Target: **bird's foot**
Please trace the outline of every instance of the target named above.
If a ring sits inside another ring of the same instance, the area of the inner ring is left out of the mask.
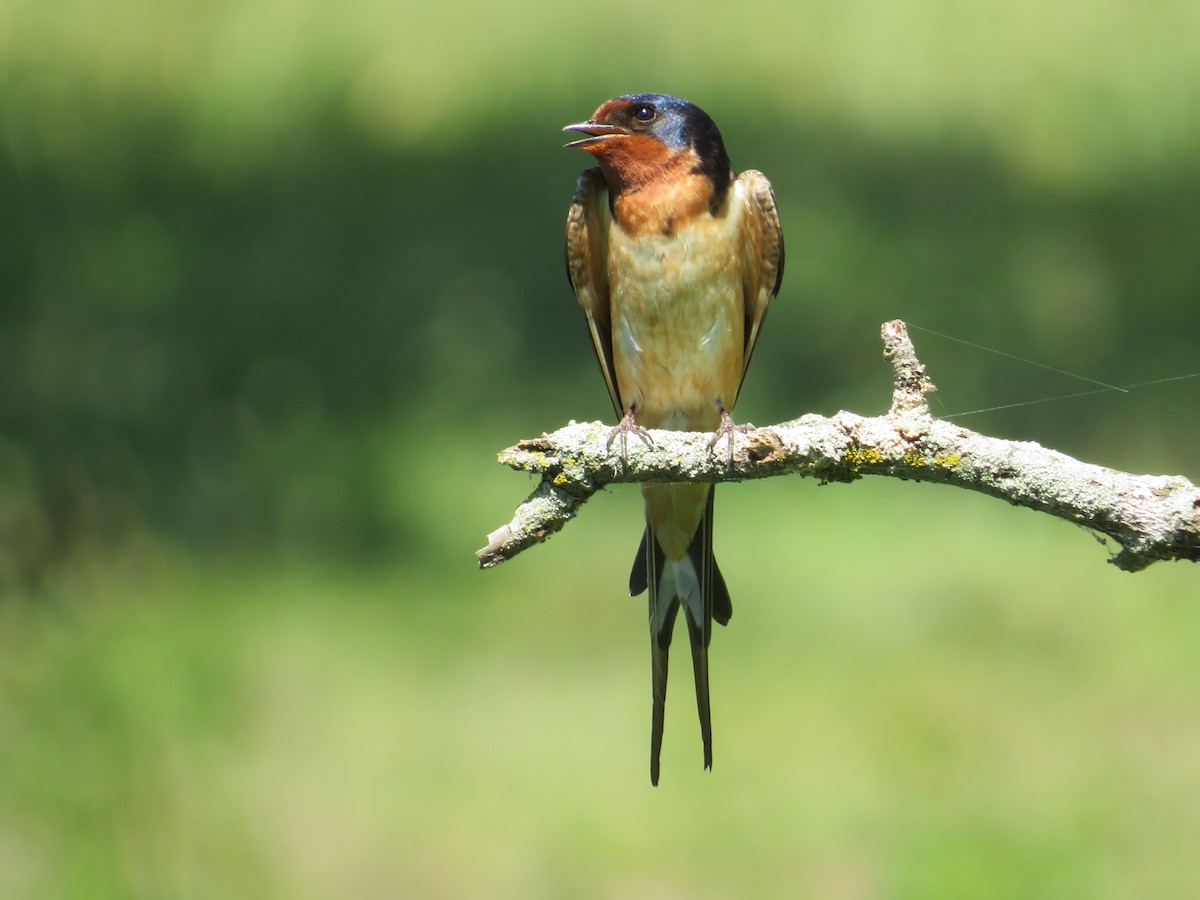
[[[619,435],[621,444],[621,460],[623,468],[627,468],[628,458],[628,435],[631,433],[643,440],[647,446],[652,448],[654,444],[647,429],[635,422],[634,415],[634,408],[630,407],[620,422],[609,431],[606,442],[606,451],[610,451],[615,440]]]
[[[756,430],[752,424],[735,424],[728,410],[720,405],[721,423],[708,444],[708,448],[711,452],[723,438],[728,441],[728,468],[732,471],[734,464],[734,446],[736,434],[746,434]]]

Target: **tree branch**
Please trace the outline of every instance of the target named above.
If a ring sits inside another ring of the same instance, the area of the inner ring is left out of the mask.
[[[488,545],[476,552],[481,569],[496,566],[561,529],[593,494],[608,484],[647,481],[735,481],[792,474],[818,478],[823,482],[849,482],[868,474],[953,485],[981,492],[1070,521],[1109,537],[1122,547],[1109,561],[1125,571],[1138,571],[1159,560],[1200,560],[1200,490],[1184,477],[1135,475],[1085,463],[1031,442],[1008,441],[980,434],[931,416],[924,394],[935,390],[916,356],[904,323],[898,320],[883,324],[884,355],[892,365],[894,388],[891,408],[885,416],[865,417],[842,411],[831,417],[807,415],[793,421],[734,434],[732,466],[727,452],[710,449],[711,434],[649,431],[652,444],[636,439],[629,442],[627,460],[622,461],[619,443],[608,444],[610,428],[598,422],[571,423],[553,433],[519,443],[499,453],[500,463],[541,476],[539,487],[517,509],[511,522],[488,535]]]

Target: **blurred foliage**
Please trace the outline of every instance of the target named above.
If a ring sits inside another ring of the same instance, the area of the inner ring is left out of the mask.
[[[1173,0],[1142,8],[1124,1],[693,4],[685,11],[620,0],[598,11],[535,0],[453,6],[263,0],[179,3],[6,0],[0,9],[0,651],[0,888],[4,897],[381,895],[970,897],[1195,895],[1197,626],[1186,568],[1117,577],[1084,534],[980,498],[906,485],[748,485],[722,491],[719,539],[739,618],[715,651],[718,772],[701,780],[683,685],[671,695],[663,789],[646,789],[642,613],[619,598],[637,531],[636,500],[599,501],[549,548],[481,577],[469,556],[529,486],[494,465],[498,447],[566,421],[610,414],[561,261],[562,220],[584,154],[562,151],[560,129],[619,92],[662,89],[695,100],[720,123],[736,167],[763,169],[777,188],[788,245],[787,271],[738,408],[739,419],[763,423],[814,411],[880,412],[891,394],[876,330],[886,318],[908,319],[946,415],[1042,399],[1196,373],[1200,329],[1199,4]],[[1196,378],[964,416],[967,427],[1047,444],[1098,463],[1195,477],[1200,385]]]
[[[643,603],[620,596],[636,530],[632,495],[596,498],[583,517],[548,546],[485,576],[446,560],[410,561],[386,572],[308,565],[229,569],[151,552],[59,573],[35,598],[8,598],[0,613],[0,892],[5,898],[271,896],[567,897],[793,897],[1022,900],[1030,896],[1186,898],[1200,889],[1194,846],[1200,790],[1200,626],[1191,567],[1157,567],[1135,577],[1114,571],[1087,535],[1051,519],[954,490],[875,482],[819,489],[801,481],[723,489],[717,533],[723,566],[736,588],[734,621],[713,638],[715,770],[703,772],[686,665],[677,670],[668,704],[663,783],[652,790],[647,777],[649,690]],[[490,521],[500,498],[452,497],[473,523]],[[480,529],[469,522],[449,533],[468,548]],[[449,460],[466,468],[467,450]]]
[[[1,14],[0,189],[8,212],[0,226],[0,347],[8,374],[0,386],[7,576],[33,571],[80,543],[145,527],[195,542],[272,547],[301,536],[320,552],[391,553],[406,512],[377,503],[378,433],[419,415],[446,422],[487,413],[530,429],[606,412],[560,262],[564,208],[585,155],[560,151],[558,129],[616,91],[669,89],[700,101],[723,126],[735,163],[768,171],[779,194],[790,252],[785,282],[747,387],[743,416],[760,420],[842,405],[870,411],[887,400],[875,328],[893,316],[1117,385],[1194,372],[1200,278],[1197,230],[1200,66],[1189,40],[1195,5],[1170,3],[1148,16],[1116,1],[1090,7],[974,3],[969,13],[937,0],[905,5],[778,5],[732,68],[709,62],[741,12],[675,18],[649,54],[620,43],[589,53],[581,14],[538,3],[472,10],[469,30],[455,14],[364,3],[344,11],[297,3],[148,4],[9,3]],[[1184,382],[1162,407],[1139,396],[1030,407],[973,424],[1148,472],[1189,462],[1173,445],[1196,436],[1196,384]],[[918,336],[948,413],[1067,393],[1093,385]]]

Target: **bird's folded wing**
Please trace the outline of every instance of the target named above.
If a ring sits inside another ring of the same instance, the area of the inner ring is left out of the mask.
[[[743,296],[745,323],[745,345],[742,378],[748,365],[771,298],[778,293],[784,269],[784,243],[773,191],[765,175],[755,170],[746,170],[738,176],[735,195],[743,205],[741,218],[742,235]]]
[[[585,313],[596,356],[618,419],[627,411],[618,394],[614,365],[611,332],[607,234],[611,223],[606,184],[599,168],[591,168],[582,173],[577,183],[567,222],[565,248],[567,274],[577,298]]]

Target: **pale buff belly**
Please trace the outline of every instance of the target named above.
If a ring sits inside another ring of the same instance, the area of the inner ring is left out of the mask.
[[[743,369],[744,335],[742,288],[735,241],[724,238],[727,223],[707,217],[671,236],[653,235],[628,236],[615,227],[611,233],[609,250],[613,360],[619,393],[626,405],[634,405],[636,422],[647,427],[680,430],[712,431],[720,424],[719,403],[732,411]]]

